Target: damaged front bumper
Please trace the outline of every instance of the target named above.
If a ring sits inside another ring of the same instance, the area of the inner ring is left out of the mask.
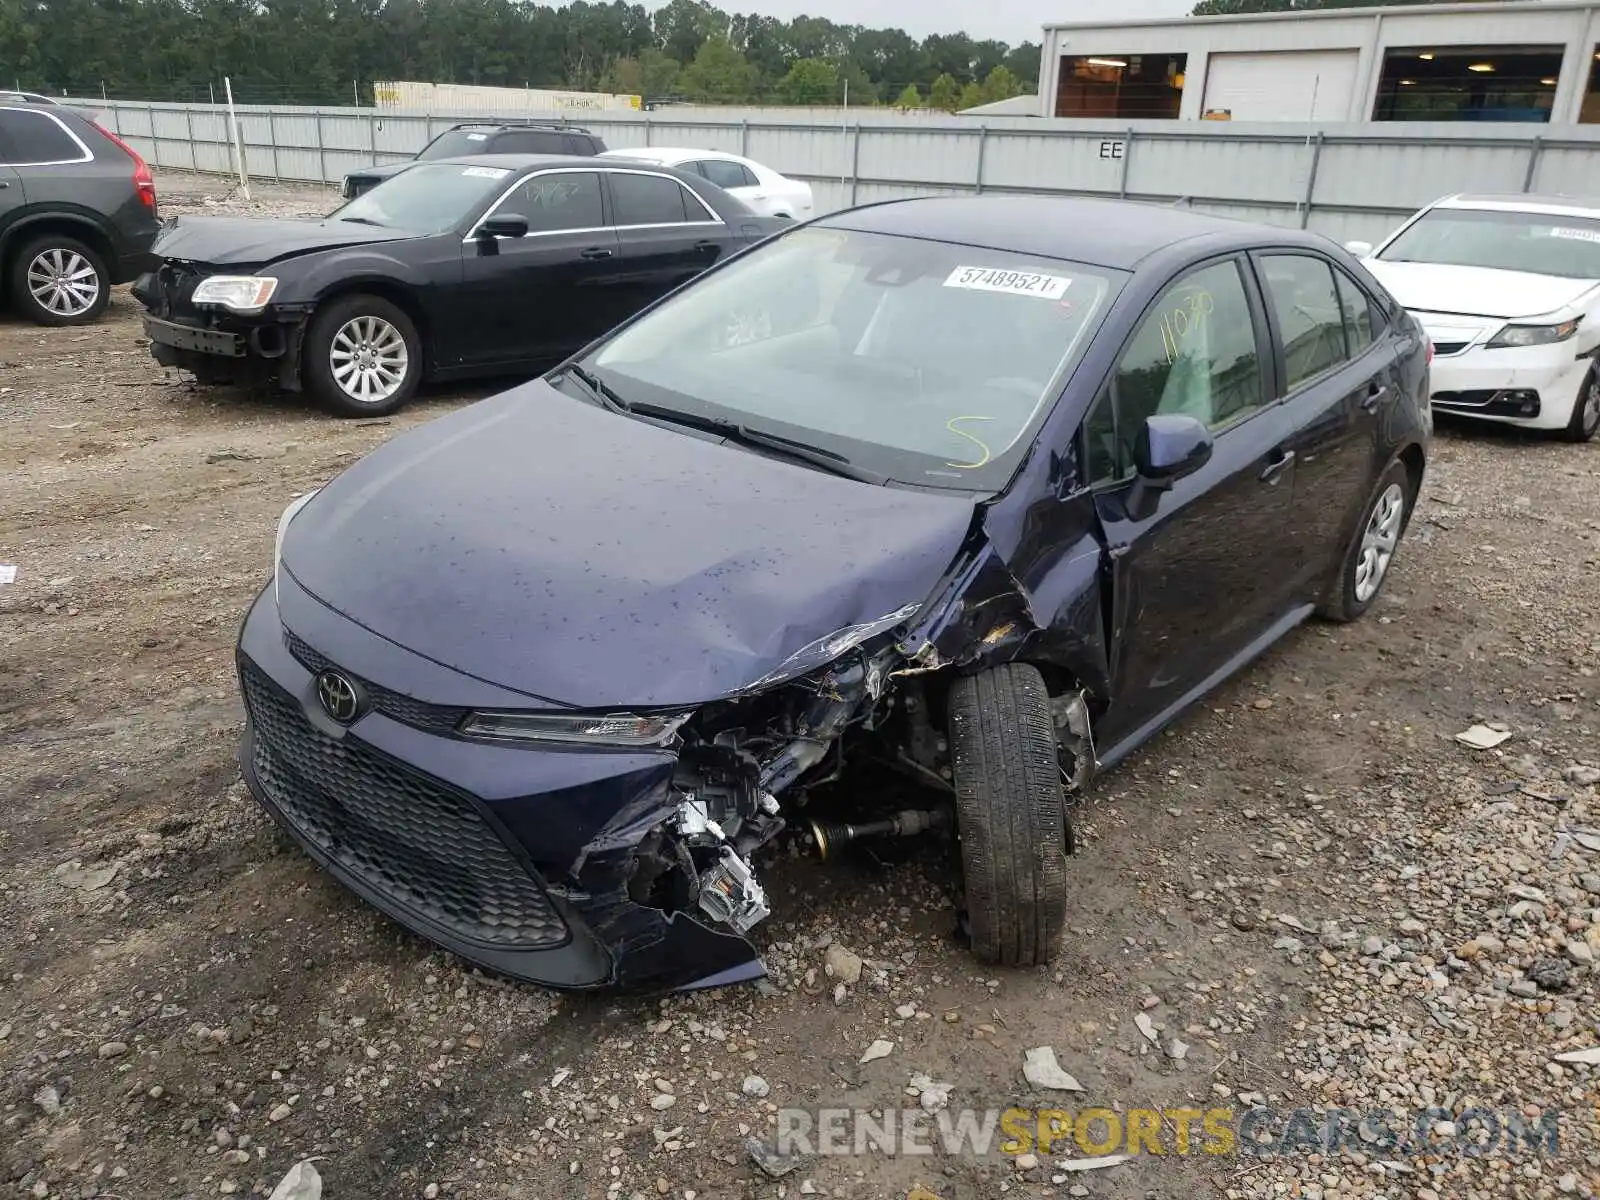
[[[145,308],[143,331],[150,344],[151,355],[160,365],[188,370],[205,382],[271,382],[288,391],[301,390],[301,352],[309,311],[294,307],[272,307],[247,316],[221,310],[201,309],[187,302],[201,276],[165,263],[156,270],[140,276],[131,290]]]
[[[440,681],[445,704],[425,704],[373,683],[401,651],[321,608],[285,580],[294,631],[286,626],[272,587],[259,596],[241,631],[237,659],[248,714],[240,762],[250,792],[311,857],[357,894],[414,932],[475,963],[517,979],[563,988],[617,987],[645,991],[685,990],[749,981],[766,973],[743,932],[766,915],[766,903],[735,833],[717,825],[721,787],[713,763],[696,766],[689,791],[681,756],[668,749],[537,748],[469,741],[453,732],[471,706],[504,704],[504,696],[465,697],[471,680]],[[354,685],[363,708],[348,725],[332,720],[318,693],[330,671]],[[770,837],[776,803],[738,823],[744,837]],[[337,665],[311,647],[339,644]]]

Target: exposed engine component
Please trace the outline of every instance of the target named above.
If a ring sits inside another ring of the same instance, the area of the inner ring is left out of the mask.
[[[726,924],[739,933],[745,932],[771,913],[765,893],[755,878],[748,865],[731,847],[724,845],[716,862],[701,875],[699,886],[699,907],[712,919]]]
[[[1062,773],[1065,785],[1069,791],[1078,791],[1099,766],[1094,745],[1086,690],[1057,697],[1053,702],[1053,714],[1056,726]]]
[[[909,837],[939,829],[949,828],[953,822],[953,813],[948,807],[929,810],[914,809],[902,811],[882,820],[857,823],[811,821],[810,826],[811,837],[821,859],[826,860],[845,846],[864,837],[888,835],[899,837]]]

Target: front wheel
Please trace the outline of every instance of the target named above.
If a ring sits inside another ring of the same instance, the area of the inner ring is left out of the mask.
[[[13,260],[9,288],[13,302],[24,316],[41,325],[62,326],[88,323],[99,317],[109,304],[110,275],[102,258],[93,248],[74,238],[50,233],[33,240],[22,247]]]
[[[1048,962],[1056,953],[1066,913],[1066,816],[1055,730],[1048,691],[1037,668],[1024,664],[1006,664],[953,682],[948,701],[949,735],[972,952],[983,962],[1007,966],[1029,966]]]
[[[1575,404],[1571,420],[1563,433],[1566,440],[1576,443],[1585,443],[1593,439],[1600,430],[1600,365],[1591,369],[1580,389]]]
[[[1347,550],[1333,591],[1318,611],[1326,619],[1342,623],[1354,621],[1366,613],[1376,599],[1387,577],[1406,525],[1412,499],[1410,477],[1404,464],[1397,462],[1388,467],[1363,512],[1358,534]]]
[[[338,415],[350,417],[384,416],[399,409],[417,392],[424,364],[421,341],[413,320],[395,304],[378,296],[359,294],[337,298],[315,313],[303,344],[303,370],[310,392]]]

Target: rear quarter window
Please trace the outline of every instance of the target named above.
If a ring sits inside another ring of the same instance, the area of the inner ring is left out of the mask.
[[[52,114],[40,110],[0,109],[0,154],[8,165],[17,166],[55,164],[87,161],[94,157],[87,147]]]

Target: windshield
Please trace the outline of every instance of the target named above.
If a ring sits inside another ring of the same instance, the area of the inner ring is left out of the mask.
[[[415,157],[420,161],[485,154],[489,136],[489,131],[468,129],[452,129],[440,134]]]
[[[513,172],[503,168],[449,164],[425,164],[408,168],[386,179],[367,192],[336,210],[329,219],[396,228],[423,234],[437,234],[459,226],[488,199],[503,190]]]
[[[1378,255],[1381,261],[1426,263],[1491,268],[1575,279],[1600,279],[1600,220],[1572,215],[1443,208],[1432,210],[1402,233]]]
[[[857,468],[904,483],[978,491],[1003,489],[1122,281],[1120,275],[1063,261],[923,240],[808,226],[781,236],[696,283],[604,344],[585,364],[627,402],[642,401],[734,421],[843,455]]]

